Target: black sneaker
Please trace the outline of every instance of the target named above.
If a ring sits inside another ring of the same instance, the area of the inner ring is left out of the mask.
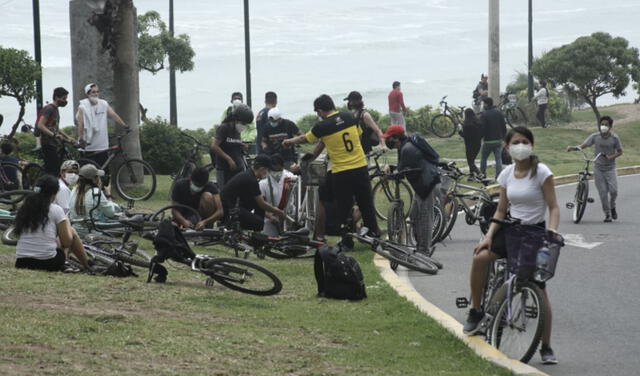
[[[551,347],[543,345],[541,348],[540,353],[543,365],[544,364],[558,364],[558,361]]]
[[[605,217],[604,222],[607,223],[612,222],[612,218],[611,215],[607,214]]]
[[[618,218],[617,212],[615,208],[612,208],[611,211],[611,216],[613,220],[617,220]]]
[[[465,324],[463,329],[463,333],[467,335],[474,335],[481,328],[481,324],[485,316],[484,312],[475,310],[474,308],[471,308],[468,315],[467,320]]]

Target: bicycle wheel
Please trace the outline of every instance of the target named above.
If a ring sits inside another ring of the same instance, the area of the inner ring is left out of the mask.
[[[450,196],[446,196],[445,201],[442,212],[443,212],[443,222],[444,224],[442,232],[440,235],[441,241],[448,237],[452,230],[456,222],[458,215],[458,202],[454,197]]]
[[[506,111],[506,115],[505,117],[508,125],[512,128],[519,126],[526,126],[526,116],[522,109],[517,107],[515,108],[511,108]]]
[[[575,204],[573,210],[573,222],[577,224],[581,221],[585,211],[587,203],[589,191],[588,180],[580,180],[578,184],[576,189],[575,200]]]
[[[39,164],[35,163],[30,163],[22,170],[22,189],[33,189],[35,182],[43,173],[43,168]]]
[[[1,240],[2,244],[13,246],[17,245],[18,238],[16,234],[15,233],[15,228],[13,225],[6,228],[2,234],[2,236]]]
[[[387,220],[387,215],[390,203],[394,200],[395,188],[398,181],[381,178],[378,178],[378,181],[373,186],[372,192],[375,212],[379,219],[383,220]],[[404,218],[407,218],[409,214],[410,204],[412,202],[413,192],[409,184],[402,179],[399,184],[400,199],[405,203],[403,211],[404,211]]]
[[[371,248],[377,253],[390,261],[406,267],[407,268],[416,271],[428,274],[436,274],[438,270],[437,264],[427,261],[428,257],[425,255],[420,255],[419,253],[415,253],[410,249],[401,245],[397,245],[387,242],[382,242],[379,246]]]
[[[316,220],[316,215],[319,202],[318,187],[313,186],[313,187],[310,186],[306,191],[304,202],[305,211],[304,220],[304,225],[309,231],[314,232],[315,228]]]
[[[91,245],[96,248],[96,251],[105,256],[115,260],[119,260],[125,263],[143,268],[149,268],[150,264],[151,256],[145,252],[139,249],[137,249],[132,252],[117,248],[121,246],[121,242],[104,241],[91,242]]]
[[[442,234],[444,229],[445,222],[444,224],[444,218],[442,210],[439,205],[434,205],[433,210],[433,217],[432,240],[432,244],[438,243],[443,240]]]
[[[123,199],[136,201],[141,200],[145,200],[151,197],[155,191],[156,187],[156,176],[152,167],[145,161],[138,159],[129,159],[117,168],[115,182],[115,187],[119,194]]]
[[[537,349],[541,338],[546,316],[546,304],[542,290],[532,282],[516,280],[510,300],[507,293],[500,304],[490,328],[490,343],[510,358],[519,360],[525,363],[529,361]],[[501,287],[506,289],[507,285]]]
[[[293,186],[286,203],[285,208],[286,217],[283,226],[284,231],[294,231],[300,228],[300,220],[299,222],[300,214],[299,205],[300,203],[298,191],[298,183],[295,183]]]
[[[180,169],[177,174],[173,177],[171,185],[168,192],[169,198],[170,201],[172,199],[172,195],[173,189],[177,181],[183,178],[187,178],[191,176],[191,174],[197,167],[194,162],[188,161],[180,168]]]
[[[265,255],[275,259],[307,258],[314,257],[314,252],[315,248],[306,245],[298,244],[286,244],[288,245],[280,246],[276,247],[265,250]]]
[[[406,245],[408,241],[407,236],[407,225],[402,210],[402,202],[398,200],[394,200],[389,207],[389,212],[387,216],[388,219],[387,224],[387,234],[389,241],[399,244]],[[390,259],[390,268],[395,271],[398,267],[398,263]]]
[[[203,266],[207,269],[202,269],[202,272],[206,274],[219,283],[231,289],[250,294],[264,296],[278,294],[282,288],[282,284],[276,275],[263,267],[242,259],[232,258],[214,258],[203,262]]]
[[[434,116],[431,122],[431,129],[435,135],[441,138],[448,138],[454,135],[456,131],[457,126],[455,121],[450,115],[439,114]]]

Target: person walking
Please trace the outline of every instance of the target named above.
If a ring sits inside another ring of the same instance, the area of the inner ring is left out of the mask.
[[[382,136],[388,149],[398,149],[398,171],[409,169],[420,169],[420,171],[407,172],[407,178],[415,193],[411,204],[410,213],[411,222],[416,239],[416,251],[429,255],[431,254],[430,248],[432,240],[434,201],[434,189],[440,181],[435,165],[438,161],[438,155],[433,155],[430,161],[427,156],[405,133],[404,129],[399,125],[390,125]],[[411,137],[420,137],[416,135]]]
[[[245,170],[245,164],[243,158],[243,150],[247,147],[243,143],[240,137],[243,130],[252,122],[254,118],[252,110],[243,103],[234,108],[230,114],[216,130],[215,136],[212,141],[211,150],[212,157],[215,156],[216,166],[216,181],[220,190],[234,175]]]
[[[473,92],[472,99],[473,97],[472,105],[473,109],[476,114],[480,113],[482,111],[483,101],[485,99],[488,97],[488,77],[483,73],[479,82]]]
[[[264,131],[268,129],[269,123],[269,119],[268,114],[271,109],[277,107],[277,95],[274,91],[270,91],[265,93],[265,107],[259,111],[256,117],[256,154],[264,153],[262,143],[264,135]]]
[[[382,138],[382,132],[369,112],[364,107],[362,96],[359,92],[353,91],[343,100],[347,101],[347,107],[358,121],[358,123],[362,130],[361,143],[364,153],[367,154],[372,150],[373,146],[378,146]]]
[[[354,198],[362,214],[364,224],[371,232],[373,236],[378,237],[381,233],[376,220],[373,202],[373,198],[366,160],[360,141],[362,131],[353,115],[347,112],[338,112],[332,99],[328,95],[324,94],[314,100],[314,110],[322,118],[308,133],[283,141],[283,146],[290,147],[296,144],[322,142],[325,146],[332,165],[332,176],[333,192],[339,212],[337,218],[342,225],[347,225]]]
[[[602,207],[605,217],[604,222],[611,222],[618,219],[618,214],[616,208],[616,200],[618,193],[618,186],[615,160],[622,155],[623,151],[619,137],[611,131],[613,124],[613,119],[608,116],[603,116],[600,120],[599,131],[590,135],[580,146],[568,146],[566,151],[577,151],[593,145],[595,146],[594,154],[600,156],[595,160],[594,167],[594,176],[595,184],[599,194]]]
[[[493,104],[493,99],[488,97],[483,100],[485,110],[480,117],[480,122],[483,132],[483,141],[481,151],[481,156],[480,171],[486,177],[487,162],[488,156],[493,153],[495,158],[495,176],[498,177],[502,169],[502,161],[503,139],[506,133],[506,121],[504,116]]]
[[[53,102],[43,107],[37,122],[37,127],[40,134],[40,141],[44,164],[44,171],[49,174],[55,177],[59,175],[60,166],[62,162],[59,157],[58,152],[60,145],[58,139],[65,139],[71,142],[75,142],[75,140],[60,130],[59,125],[60,120],[59,107],[65,107],[68,103],[67,99],[68,91],[62,87],[56,87],[53,92]]]
[[[498,206],[493,218],[504,219],[509,211],[511,217],[520,220],[521,224],[534,226],[554,232],[558,229],[560,213],[557,201],[552,171],[533,154],[534,138],[530,130],[525,127],[517,127],[509,131],[505,138],[506,148],[515,163],[508,166],[499,174],[498,181],[500,188]],[[470,275],[471,307],[463,331],[466,335],[473,335],[480,329],[485,318],[485,313],[480,310],[484,286],[487,277],[488,265],[499,258],[505,258],[507,254],[504,230],[499,223],[492,222],[484,239],[475,247]],[[556,364],[557,360],[550,345],[552,322],[552,313],[545,282],[539,284],[544,293],[547,308],[542,336],[541,356],[543,364]],[[548,209],[548,223],[544,220]]]
[[[401,85],[399,81],[394,81],[392,85],[392,90],[389,92],[388,97],[389,114],[391,118],[391,124],[400,124],[406,130],[405,116],[407,112],[407,109],[404,103],[403,94],[401,90]]]
[[[544,80],[540,80],[541,87],[535,94],[533,98],[537,103],[538,109],[536,115],[536,117],[543,128],[548,128],[549,126],[545,119],[545,112],[547,108],[548,104],[548,100],[549,94],[547,87],[547,82]]]
[[[477,118],[473,109],[467,108],[464,113],[464,120],[461,135],[464,138],[466,159],[469,167],[469,173],[479,175],[480,171],[476,165],[475,160],[480,151],[482,144],[483,130],[478,118]]]

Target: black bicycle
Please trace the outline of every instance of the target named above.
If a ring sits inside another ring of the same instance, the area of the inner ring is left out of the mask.
[[[527,118],[524,111],[518,106],[517,101],[517,95],[513,94],[507,93],[500,95],[500,100],[497,106],[500,112],[502,112],[505,117],[507,124],[512,128],[518,126],[526,126],[527,122]]]
[[[461,129],[464,118],[464,112],[465,106],[459,106],[457,109],[448,105],[446,101],[447,96],[444,96],[439,103],[442,108],[442,113],[433,117],[431,123],[431,131],[437,136],[441,138],[447,138],[453,136],[457,130]]]
[[[573,210],[572,217],[573,222],[577,224],[580,222],[586,209],[587,203],[593,203],[594,199],[589,196],[589,178],[593,175],[589,170],[590,164],[596,161],[603,154],[599,153],[591,160],[584,151],[580,149],[583,155],[583,159],[585,162],[584,168],[578,172],[578,181],[573,201],[566,204],[567,209]]]
[[[382,220],[388,220],[387,216],[391,202],[399,198],[404,202],[411,203],[414,193],[410,185],[404,180],[390,179],[381,166],[379,160],[385,152],[384,150],[374,150],[368,154],[369,159],[373,161],[368,168],[371,182],[375,213]],[[403,206],[404,219],[409,216],[410,205]]]
[[[190,177],[192,172],[197,168],[200,163],[202,152],[208,152],[210,148],[209,146],[204,144],[191,135],[181,131],[181,136],[188,138],[193,142],[190,154],[188,158],[180,168],[176,174],[171,176],[172,182],[169,191],[169,199],[171,199],[171,195],[175,184],[179,179]],[[204,166],[208,171],[214,170],[214,166],[211,163]]]

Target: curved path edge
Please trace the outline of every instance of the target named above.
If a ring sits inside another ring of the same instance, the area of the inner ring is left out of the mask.
[[[511,359],[489,344],[479,336],[467,336],[462,332],[463,325],[451,316],[426,299],[408,282],[402,279],[390,268],[388,260],[376,254],[374,261],[384,279],[399,295],[414,303],[419,310],[433,319],[463,342],[479,356],[500,367],[508,369],[516,375],[525,376],[550,376],[530,365]],[[556,185],[569,184],[577,181],[578,174],[572,174],[553,178]],[[640,166],[617,168],[617,176],[640,174]],[[496,189],[497,185],[488,188]]]

